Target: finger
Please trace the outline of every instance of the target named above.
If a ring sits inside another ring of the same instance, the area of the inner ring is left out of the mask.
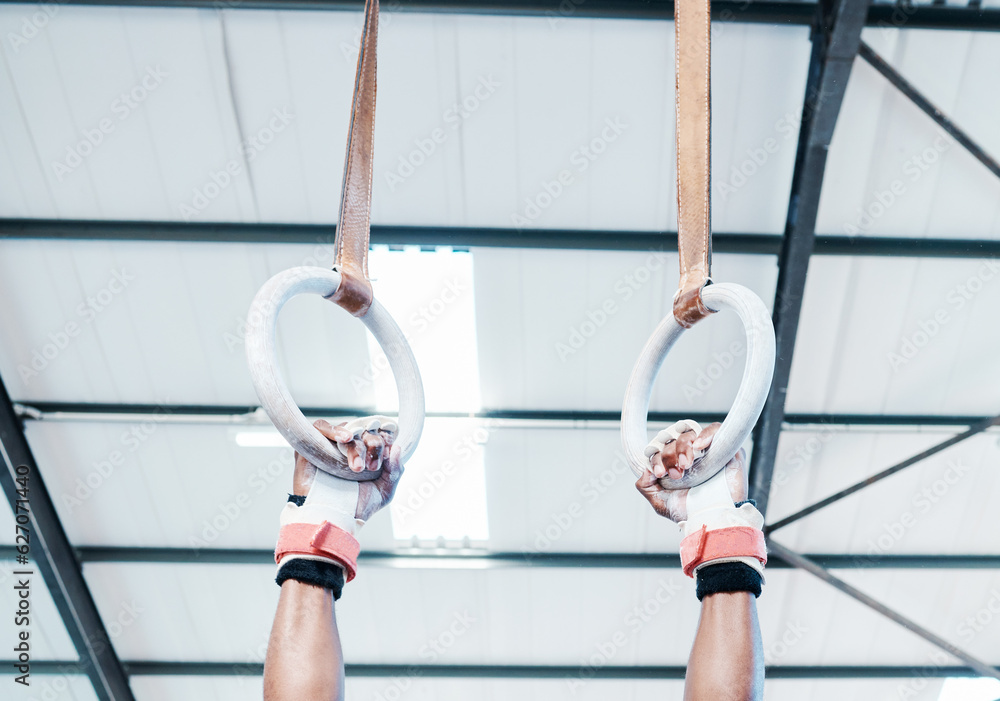
[[[710,446],[715,435],[721,427],[721,423],[717,422],[705,427],[694,442],[694,448],[697,450],[705,450]]]
[[[658,484],[657,478],[652,470],[645,470],[634,485],[641,491],[656,487]]]
[[[667,469],[663,462],[663,453],[659,452],[654,455],[651,460],[651,469],[646,471],[656,478],[661,478],[666,475]]]
[[[379,434],[383,439],[386,451],[383,453],[388,456],[388,450],[394,443],[396,435],[394,431],[388,431],[383,428],[379,433]]]
[[[362,472],[365,468],[363,455],[358,446],[357,442],[352,441],[341,445],[346,450],[348,467],[352,472]]]
[[[676,440],[668,444],[661,453],[664,468],[667,472],[677,466],[677,441]]]
[[[375,433],[366,433],[361,437],[365,452],[365,466],[367,470],[374,471],[380,470],[384,443],[382,437]]]
[[[693,462],[694,450],[692,445],[696,436],[693,431],[686,431],[680,435],[676,441],[676,467],[682,470],[687,469]]]
[[[329,440],[341,443],[346,443],[353,440],[353,434],[342,426],[345,424],[341,424],[335,427],[325,420],[320,419],[313,424],[316,429]]]

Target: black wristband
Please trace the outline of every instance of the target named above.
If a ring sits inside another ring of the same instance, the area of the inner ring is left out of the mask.
[[[345,583],[343,567],[327,562],[297,558],[293,558],[283,563],[279,568],[275,581],[280,586],[286,581],[290,579],[303,583],[330,589],[335,600],[339,600]]]
[[[730,592],[752,592],[756,598],[762,594],[762,577],[755,569],[741,562],[724,562],[718,564],[708,565],[699,569],[696,574],[696,594],[699,601],[712,594]]]
[[[290,503],[292,503],[298,506],[302,506],[305,502],[306,496],[297,495],[289,494],[288,501]]]

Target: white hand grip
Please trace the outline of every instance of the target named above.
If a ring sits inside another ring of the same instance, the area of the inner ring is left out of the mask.
[[[775,361],[775,341],[771,317],[764,303],[750,290],[740,285],[724,283],[708,285],[702,291],[702,300],[713,311],[731,309],[739,315],[746,333],[747,349],[743,378],[733,405],[705,455],[688,468],[680,479],[662,478],[659,483],[666,489],[687,489],[703,483],[719,472],[736,454],[751,433],[769,392]],[[663,319],[646,344],[634,368],[627,387],[623,406],[621,431],[623,448],[631,469],[638,477],[651,465],[643,450],[649,444],[647,416],[652,387],[669,350],[684,331],[671,314]]]
[[[335,446],[315,428],[299,409],[290,394],[278,369],[275,341],[277,315],[285,303],[295,295],[310,293],[330,298],[340,286],[341,277],[338,272],[324,268],[303,266],[289,269],[274,276],[263,285],[253,300],[248,317],[246,337],[246,352],[253,384],[261,405],[279,431],[293,448],[315,465],[339,477],[359,481],[375,479],[379,473],[370,471],[356,473],[347,468],[345,458]],[[399,393],[398,433],[392,448],[392,458],[404,464],[416,448],[424,423],[424,393],[416,360],[401,330],[384,307],[374,300],[369,309],[360,319],[371,332],[385,353],[394,375]]]

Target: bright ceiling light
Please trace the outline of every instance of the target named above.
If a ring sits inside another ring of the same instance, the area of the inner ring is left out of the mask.
[[[425,251],[409,248],[401,251],[378,247],[370,252],[370,269],[375,277],[373,284],[376,299],[389,310],[406,336],[416,357],[423,381],[427,411],[473,413],[481,409],[472,254],[444,249]],[[368,347],[372,365],[375,405],[380,412],[395,413],[398,409],[396,386],[384,355],[374,338],[368,333]]]
[[[1000,680],[987,678],[947,678],[943,685],[937,701],[994,701],[1000,697]]]
[[[373,284],[376,298],[391,312],[414,350],[423,381],[427,411],[473,413],[481,409],[472,254],[444,249],[430,251],[408,248],[401,251],[378,247],[370,252],[370,269],[376,278]],[[418,449],[408,463],[390,508],[395,538],[401,541],[483,542],[489,538],[483,453],[490,434],[479,421],[468,419],[427,420]],[[398,410],[398,399],[391,371],[387,369],[384,354],[369,333],[369,352],[372,362],[374,392],[377,411],[393,414]]]
[[[394,537],[401,541],[436,542],[441,538],[447,543],[465,542],[481,543],[489,538],[484,460],[485,445],[491,432],[478,419],[428,419],[417,451],[408,463],[390,507]]]
[[[275,430],[268,431],[241,431],[236,433],[235,440],[236,444],[241,447],[261,448],[288,447],[288,444],[280,433]]]
[[[374,297],[388,309],[409,340],[422,375],[428,412],[474,413],[481,409],[472,255],[448,250],[424,251],[409,247],[401,251],[377,246],[370,251],[370,269],[374,277]],[[395,539],[407,542],[483,543],[489,536],[487,511],[484,451],[491,432],[477,419],[428,419],[416,453],[409,461],[390,508]],[[376,412],[395,415],[398,410],[398,399],[392,373],[375,339],[367,334]],[[288,445],[276,430],[238,430],[234,439],[242,447],[284,447]]]

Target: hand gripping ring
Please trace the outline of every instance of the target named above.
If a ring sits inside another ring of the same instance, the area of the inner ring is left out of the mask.
[[[313,426],[297,406],[279,372],[275,344],[276,321],[281,308],[291,297],[307,293],[317,294],[330,299],[341,284],[341,274],[334,270],[305,266],[288,269],[274,276],[263,285],[253,300],[248,317],[246,337],[246,350],[252,381],[261,405],[278,430],[293,448],[315,465],[338,477],[355,481],[373,480],[381,473],[374,471],[353,472],[346,465],[345,458],[335,446]],[[416,448],[424,423],[424,393],[416,360],[401,330],[386,309],[374,299],[368,311],[359,318],[371,332],[385,353],[395,378],[399,392],[398,433],[391,450],[391,458],[404,464]]]
[[[746,333],[747,352],[742,382],[733,405],[705,455],[688,468],[680,479],[661,478],[660,483],[665,489],[687,489],[703,483],[723,469],[750,435],[769,393],[775,360],[775,341],[771,317],[764,303],[749,289],[735,284],[723,283],[710,285],[702,289],[702,300],[713,311],[731,309],[739,315]],[[630,467],[638,478],[651,465],[643,452],[648,442],[647,415],[652,388],[658,373],[669,351],[684,330],[671,314],[663,319],[646,344],[634,368],[627,387],[623,406],[621,431],[623,448]]]

